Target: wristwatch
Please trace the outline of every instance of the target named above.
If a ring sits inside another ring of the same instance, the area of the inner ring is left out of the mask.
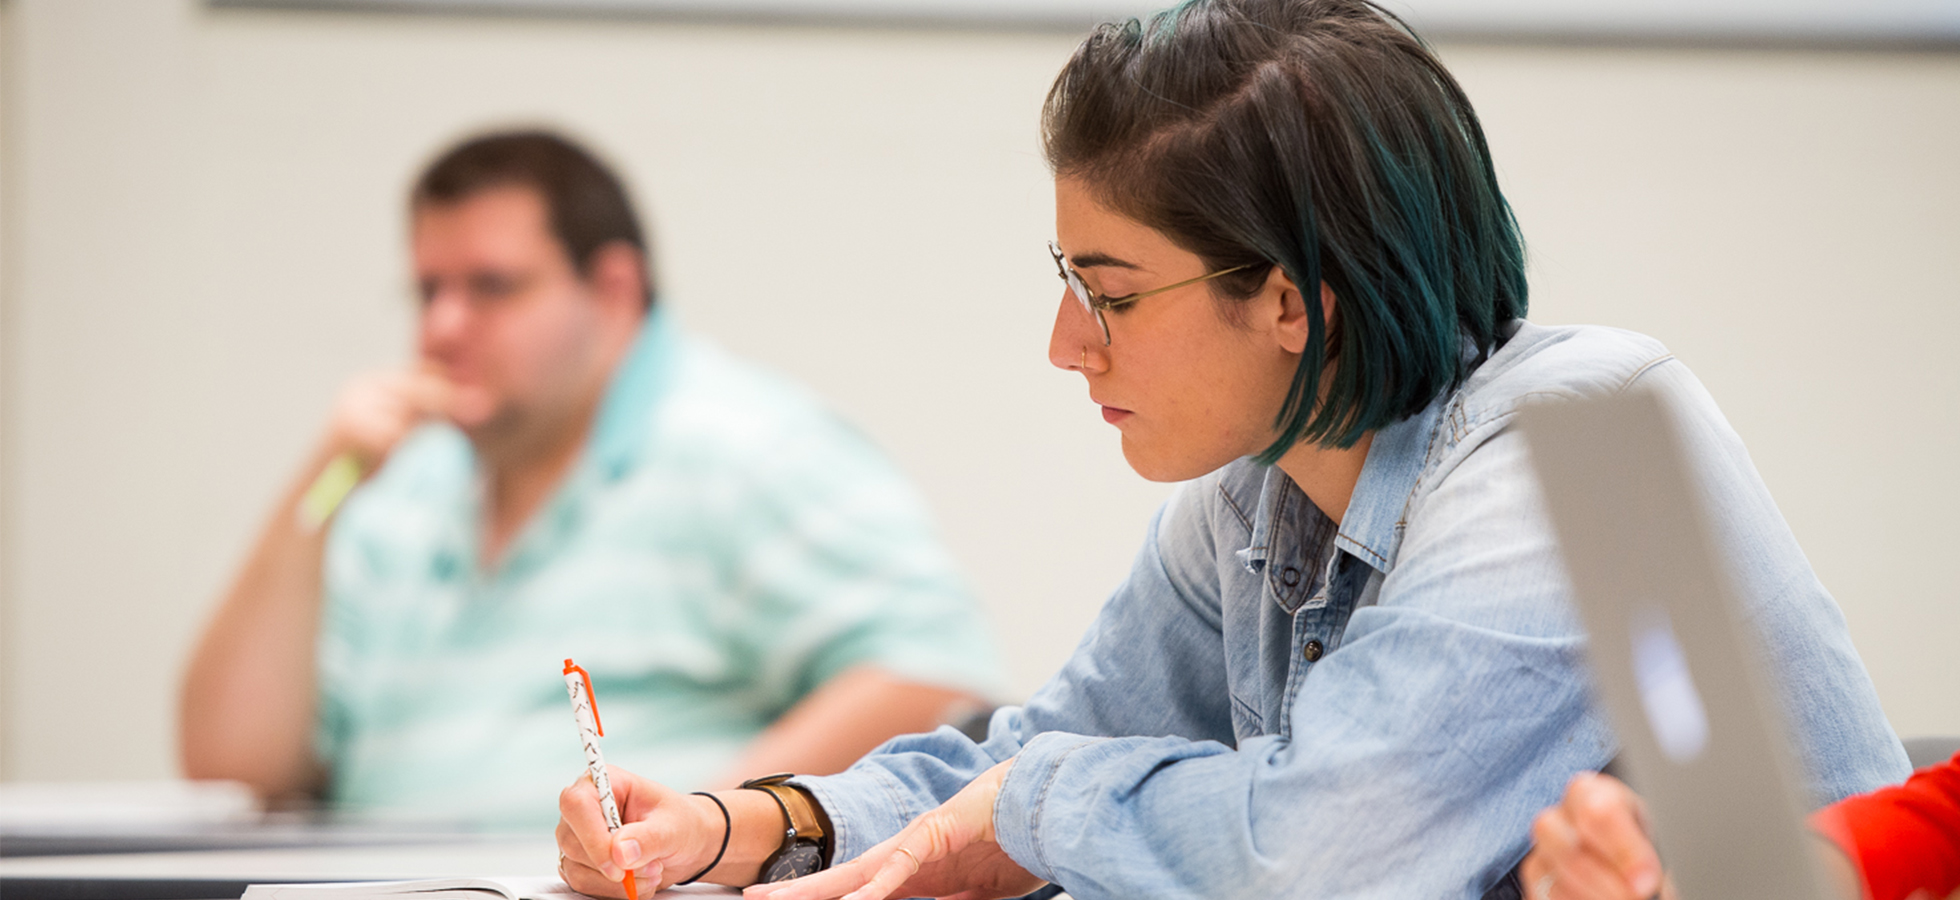
[[[803,790],[786,783],[793,775],[785,772],[743,782],[739,788],[761,791],[770,794],[782,809],[788,824],[781,847],[763,862],[757,883],[772,883],[811,874],[827,867],[831,844],[828,817],[811,796]]]

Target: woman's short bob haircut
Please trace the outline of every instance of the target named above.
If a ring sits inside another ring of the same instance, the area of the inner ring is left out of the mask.
[[[1277,264],[1303,290],[1310,321],[1309,341],[1275,425],[1280,437],[1259,458],[1269,464],[1302,439],[1340,448],[1423,409],[1492,350],[1528,306],[1522,240],[1496,179],[1481,126],[1464,92],[1423,43],[1393,15],[1364,0],[1193,0],[1149,19],[1103,25],[1079,47],[1047,95],[1043,125],[1046,156],[1056,176],[1080,179],[1105,206],[1156,229],[1203,260],[1209,271],[1248,265],[1250,269],[1212,281],[1214,295],[1225,300],[1250,298]],[[1336,297],[1331,333],[1314,288],[1324,282]],[[1328,360],[1337,362],[1326,384],[1321,376]]]

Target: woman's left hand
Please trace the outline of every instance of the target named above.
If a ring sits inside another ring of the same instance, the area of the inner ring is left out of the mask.
[[[1521,875],[1529,900],[1563,900],[1580,897],[1589,900],[1648,900],[1658,893],[1661,900],[1674,900],[1658,856],[1647,835],[1645,805],[1625,784],[1610,776],[1587,772],[1573,776],[1561,802],[1541,812],[1532,826],[1535,845],[1521,867]]]
[[[1010,859],[994,840],[993,805],[1014,759],[1009,759],[989,769],[936,809],[917,818],[891,838],[875,846],[853,860],[797,880],[749,887],[744,900],[882,900],[888,896],[910,897],[925,896],[969,900],[1016,897],[1032,892],[1044,883]]]

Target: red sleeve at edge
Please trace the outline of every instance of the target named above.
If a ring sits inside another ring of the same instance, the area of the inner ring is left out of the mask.
[[[1859,866],[1870,900],[1903,900],[1921,889],[1941,898],[1960,887],[1960,753],[1952,759],[1916,772],[1905,784],[1851,797],[1818,811],[1811,818],[1811,826],[1842,848]]]

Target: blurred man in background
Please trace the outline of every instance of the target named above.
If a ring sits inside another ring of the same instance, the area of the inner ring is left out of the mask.
[[[347,808],[509,824],[554,820],[558,792],[583,763],[559,669],[569,656],[591,672],[612,762],[693,787],[724,786],[771,771],[836,772],[891,735],[928,729],[998,684],[998,665],[960,575],[932,535],[922,503],[883,457],[803,391],[682,334],[657,307],[646,242],[620,182],[587,152],[548,132],[480,136],[442,155],[416,182],[410,200],[412,255],[421,304],[415,365],[356,379],[343,390],[319,446],[277,508],[201,640],[183,686],[180,749],[189,776],[243,780],[271,800],[318,797]],[[359,486],[339,505],[335,479]]]

